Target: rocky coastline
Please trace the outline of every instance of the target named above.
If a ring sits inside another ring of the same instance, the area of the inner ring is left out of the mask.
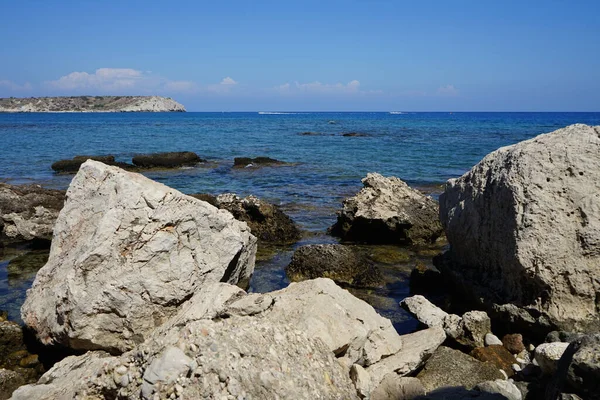
[[[20,98],[0,98],[0,112],[9,113],[49,112],[56,113],[78,113],[82,112],[86,113],[97,112],[184,112],[186,111],[184,106],[172,99],[159,96],[73,96],[71,97],[42,97]]]
[[[27,399],[79,398],[84,399],[226,398],[231,399],[511,399],[600,399],[600,127],[574,125],[492,152],[462,177],[448,181],[439,202],[412,189],[398,178],[369,173],[360,192],[345,201],[331,230],[342,243],[298,246],[286,271],[293,284],[269,293],[246,293],[260,245],[294,243],[302,233],[280,209],[252,196],[243,199],[233,194],[189,196],[133,172],[85,158],[66,193],[43,193],[49,200],[15,205],[32,192],[27,189],[0,185],[0,216],[5,233],[22,232],[14,240],[52,239],[49,260],[39,271],[20,312],[28,330],[35,333],[41,354],[45,345],[61,346],[69,356],[44,369],[25,341],[19,325],[0,317],[0,354],[13,361],[0,365],[0,398]],[[411,292],[400,305],[420,323],[417,331],[400,335],[391,323],[366,302],[352,295],[352,288],[387,285],[379,266],[397,261],[403,253],[384,253],[372,243],[400,248],[444,243],[448,241],[443,254],[432,254],[436,269],[418,267],[411,273]]]

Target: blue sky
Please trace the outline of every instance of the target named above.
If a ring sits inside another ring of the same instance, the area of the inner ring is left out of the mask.
[[[329,110],[334,111],[388,110],[411,111],[600,111],[600,1],[325,1],[136,1],[90,1],[0,0],[0,97],[22,97],[56,95],[157,94],[173,97],[192,111]]]

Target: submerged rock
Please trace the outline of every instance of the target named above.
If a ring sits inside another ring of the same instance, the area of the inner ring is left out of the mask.
[[[267,157],[258,157],[254,158],[244,157],[235,157],[234,160],[234,168],[243,168],[251,166],[254,167],[266,166],[279,165],[283,165],[288,163],[279,160]]]
[[[146,154],[137,155],[133,157],[132,161],[135,166],[142,168],[178,168],[188,166],[194,166],[199,163],[206,161],[199,157],[196,153],[187,151],[185,152],[169,152]]]
[[[577,124],[492,152],[462,177],[448,181],[445,191],[440,197],[440,215],[451,249],[437,266],[467,295],[481,299],[500,315],[544,334],[555,327],[574,330],[595,332],[600,328],[600,315],[598,305],[600,256],[600,128]]]
[[[253,271],[257,239],[251,235],[246,224],[236,221],[230,214],[147,178],[90,160],[84,163],[70,185],[65,205],[57,220],[48,262],[38,273],[21,311],[23,321],[36,332],[43,344],[56,342],[77,349],[104,349],[114,352],[126,351],[142,341],[156,327],[173,315],[179,306],[191,297],[204,284],[221,281],[230,283],[247,282]]]
[[[104,155],[96,156],[80,155],[74,157],[71,159],[60,160],[52,164],[51,167],[55,172],[64,173],[76,173],[79,169],[82,164],[89,159],[101,162],[107,165],[117,166],[124,169],[130,170],[135,168],[135,166],[130,164],[125,163],[116,161],[114,155]]]
[[[382,284],[383,278],[379,269],[375,266],[362,254],[347,246],[336,244],[316,244],[301,246],[294,252],[291,262],[286,268],[286,274],[291,281],[298,281],[323,277],[329,278],[338,283],[359,287],[377,286]]]
[[[345,240],[369,243],[385,243],[408,244],[433,243],[443,232],[438,216],[438,206],[436,201],[412,189],[403,181],[395,177],[386,178],[376,173],[370,173],[362,181],[364,188],[355,196],[344,200],[342,209],[338,213],[337,221],[331,228],[331,233]]]
[[[39,240],[51,240],[54,225],[59,213],[63,206],[65,195],[64,191],[45,189],[38,185],[28,185],[18,186],[0,183],[0,238],[23,241]]]

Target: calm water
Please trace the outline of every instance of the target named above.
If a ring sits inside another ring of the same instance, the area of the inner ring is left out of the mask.
[[[184,113],[162,114],[134,113],[130,114],[0,114],[0,180],[15,184],[36,182],[52,188],[66,188],[72,176],[54,175],[50,167],[54,161],[79,155],[113,154],[121,161],[130,161],[134,154],[167,151],[193,151],[210,161],[207,165],[168,172],[153,172],[146,175],[186,193],[212,193],[235,192],[243,196],[253,194],[279,205],[310,234],[299,244],[333,242],[325,233],[343,199],[359,190],[361,178],[371,171],[397,176],[414,186],[435,192],[437,186],[452,177],[460,176],[491,151],[573,123],[600,124],[600,113],[293,113],[271,114],[247,113]],[[395,303],[409,292],[404,279],[416,262],[428,262],[428,258],[411,249],[410,262],[393,266],[397,279],[380,289],[361,293],[385,315],[392,318],[397,326],[408,329],[410,324]],[[23,251],[0,257],[0,309],[8,309],[15,319],[32,274],[17,277],[8,273],[11,259],[25,256]],[[264,291],[279,288],[287,283],[283,270],[294,249],[287,248],[258,263],[251,290]],[[232,170],[233,157],[268,156],[294,164],[290,166]],[[343,137],[348,131],[365,134],[359,137]],[[312,131],[316,135],[301,135]]]

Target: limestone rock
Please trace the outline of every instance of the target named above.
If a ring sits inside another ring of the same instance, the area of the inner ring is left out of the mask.
[[[544,374],[551,375],[555,373],[557,368],[558,362],[564,352],[569,345],[569,343],[557,342],[552,343],[543,343],[536,347],[535,352],[534,358]]]
[[[510,315],[534,326],[541,323],[549,329],[554,326],[582,331],[595,331],[600,327],[600,316],[597,304],[600,282],[597,277],[600,264],[600,128],[577,124],[492,152],[462,177],[448,181],[444,192],[440,197],[440,215],[450,246],[447,261],[436,265],[460,287],[470,295],[483,299],[488,304],[511,304],[523,311],[525,315],[519,316],[514,312]]]
[[[17,186],[0,183],[0,239],[23,240],[27,241],[36,239],[51,240],[54,225],[57,217],[63,205],[65,195],[64,191],[45,189],[38,185],[29,185]]]
[[[414,316],[422,323],[429,327],[438,326],[443,326],[444,318],[448,316],[448,314],[421,295],[416,295],[403,299],[400,303],[401,307],[405,309]]]
[[[456,339],[462,344],[471,347],[481,347],[485,345],[484,341],[485,335],[491,331],[491,320],[485,312],[479,311],[470,311],[463,314],[461,328],[462,326],[462,335]]]
[[[522,400],[523,397],[520,391],[511,381],[507,380],[495,380],[493,381],[488,381],[480,383],[474,388],[480,391],[488,393],[495,393],[499,394],[503,396],[508,400]]]
[[[585,399],[596,400],[600,399],[600,335],[596,334],[587,336],[579,339],[571,344],[574,348],[575,352],[568,368],[567,381],[572,388]],[[564,362],[561,358],[560,363]]]
[[[449,386],[463,386],[470,389],[479,383],[491,380],[504,379],[496,366],[489,362],[485,363],[477,360],[470,356],[458,351],[440,345],[425,365],[423,369],[417,376],[421,381],[423,385],[428,392],[438,388]]]
[[[38,273],[22,308],[22,320],[37,332],[39,338],[45,343],[58,342],[76,349],[104,349],[114,352],[126,351],[141,342],[156,327],[175,314],[177,308],[206,283],[219,281],[235,283],[249,279],[254,267],[256,241],[245,224],[237,221],[229,213],[136,174],[90,160],[83,164],[69,187],[66,203],[58,218],[48,262]]]
[[[338,283],[361,287],[378,286],[382,284],[383,278],[378,268],[363,255],[349,247],[339,244],[313,244],[299,247],[293,254],[291,262],[286,268],[286,273],[291,281],[297,281],[322,277],[327,277]]]
[[[484,338],[484,342],[486,346],[495,345],[503,345],[503,342],[495,335],[491,333],[487,333]]]
[[[370,400],[412,400],[424,395],[425,391],[422,384],[417,378],[411,377],[401,377],[394,373],[390,373],[384,377],[379,386],[371,392]]]
[[[438,206],[436,201],[411,188],[404,182],[398,178],[392,177],[387,178],[377,173],[369,173],[362,181],[364,188],[355,196],[344,200],[342,209],[338,213],[337,223],[331,228],[331,233],[345,240],[373,243],[397,243],[406,244],[433,243],[442,233],[442,228],[438,216]]]

